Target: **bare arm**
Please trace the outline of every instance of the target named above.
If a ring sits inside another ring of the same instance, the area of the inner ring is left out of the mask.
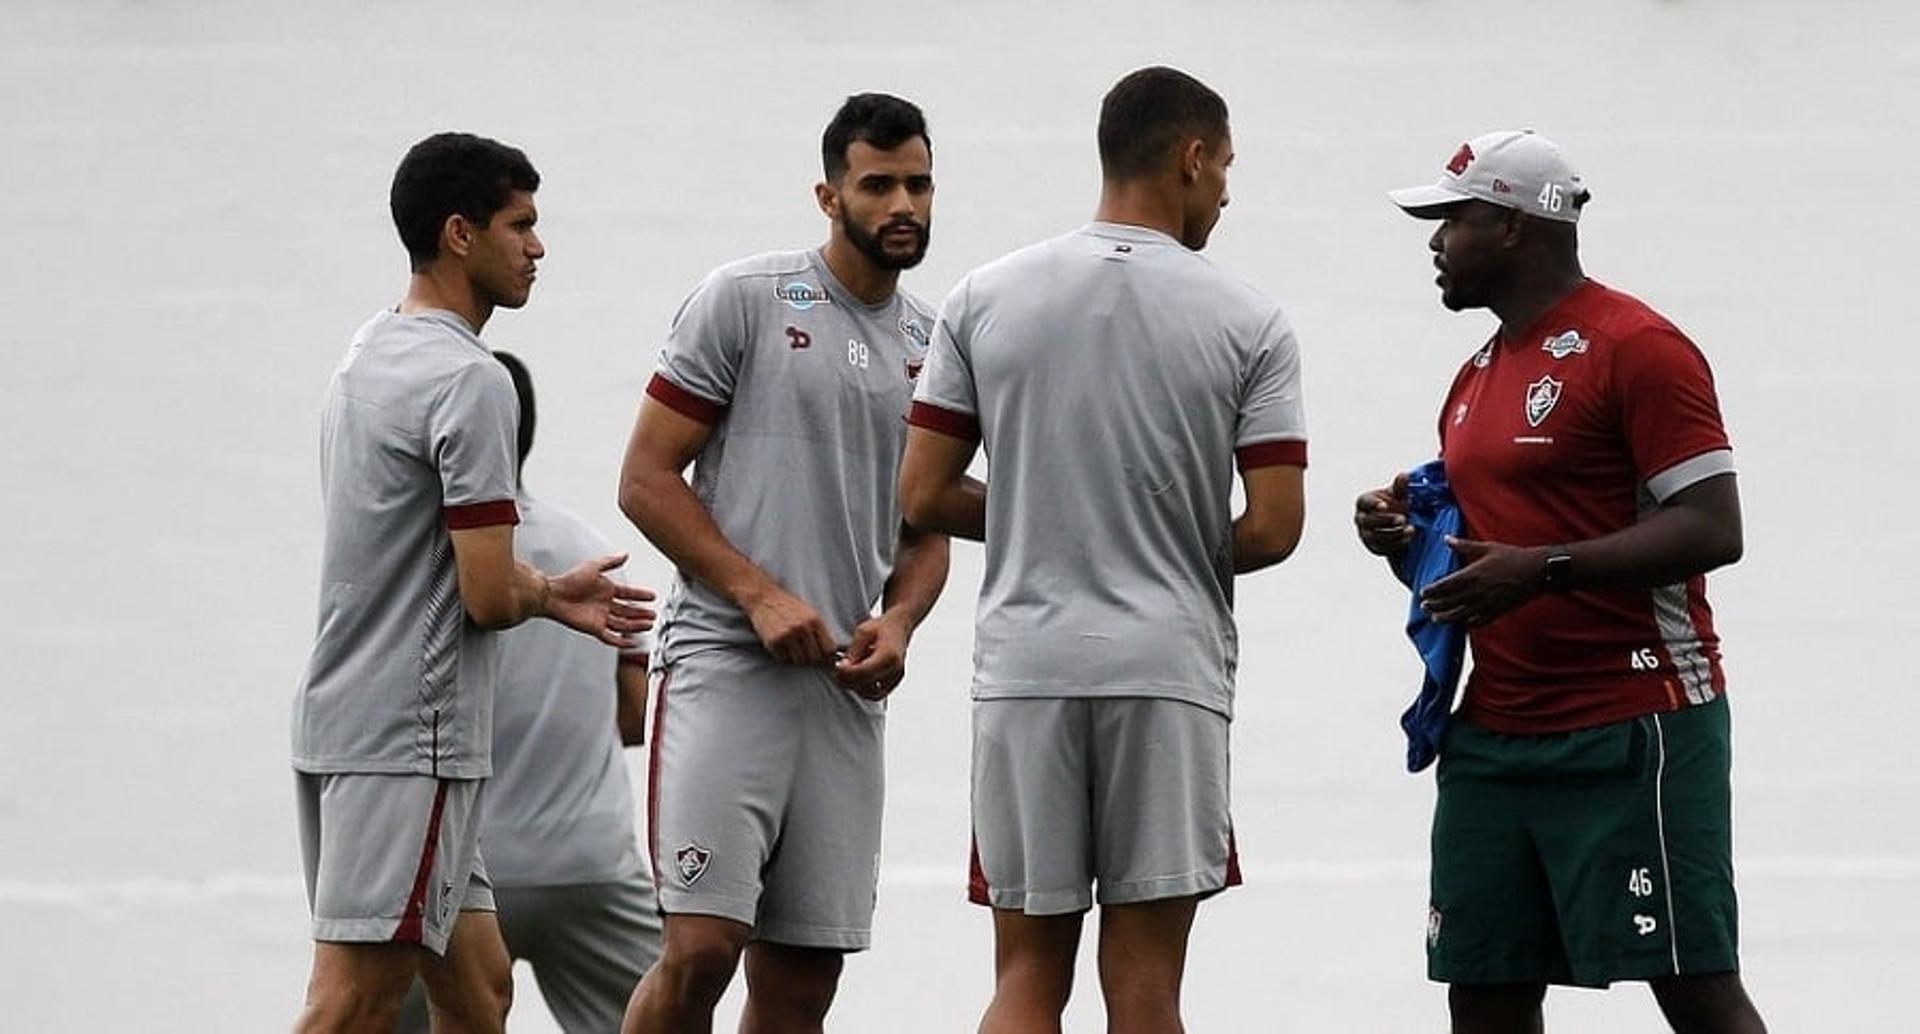
[[[711,437],[711,427],[647,397],[643,400],[622,467],[619,495],[620,508],[649,541],[681,569],[742,607],[766,648],[784,663],[813,664],[825,662],[837,650],[830,630],[815,608],[789,593],[727,540],[681,475]]]
[[[1518,547],[1497,543],[1460,539],[1449,541],[1466,566],[1428,587],[1422,596],[1422,606],[1437,620],[1481,625],[1546,590],[1546,557],[1560,551],[1572,556],[1569,589],[1648,588],[1673,584],[1739,560],[1744,547],[1736,478],[1724,473],[1696,483],[1670,496],[1660,507],[1630,527],[1593,539],[1556,546]]]
[[[646,722],[646,710],[649,692],[648,685],[648,658],[642,655],[621,655],[616,668],[616,723],[623,746],[638,746],[645,744]]]
[[[504,629],[535,617],[545,617],[618,647],[631,647],[630,635],[652,628],[653,610],[640,604],[653,598],[651,591],[614,582],[603,573],[625,563],[625,555],[611,555],[587,561],[564,573],[550,577],[513,557],[513,525],[501,524],[449,532],[455,557],[457,585],[464,609],[475,624],[486,629]]]
[[[922,427],[910,427],[899,482],[903,519],[913,528],[974,541],[984,541],[987,485],[965,475],[979,444],[975,441],[954,437]]]
[[[1246,509],[1233,525],[1233,552],[1235,573],[1247,573],[1280,563],[1292,553],[1300,541],[1304,523],[1304,468],[1290,464],[1275,464],[1241,471]]]
[[[883,592],[882,613],[857,625],[845,657],[836,667],[836,678],[847,688],[872,700],[886,697],[904,677],[906,653],[914,631],[932,609],[943,588],[949,568],[950,542],[945,534],[917,531],[905,525],[900,530],[893,571]]]

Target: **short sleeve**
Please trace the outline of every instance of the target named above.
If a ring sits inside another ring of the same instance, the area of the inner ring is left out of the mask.
[[[976,441],[981,437],[978,398],[967,337],[966,303],[971,281],[964,280],[948,296],[934,325],[927,358],[916,388],[908,419],[910,424],[957,438]]]
[[[1701,479],[1733,471],[1732,458],[1710,369],[1697,347],[1677,331],[1662,327],[1645,330],[1620,341],[1614,356],[1613,378],[1619,401],[1622,429],[1640,479],[1660,502]]]
[[[721,421],[731,403],[738,380],[747,334],[745,310],[732,277],[716,271],[687,298],[676,315],[647,394],[683,415],[709,425]]]
[[[430,405],[426,420],[430,452],[441,482],[443,513],[448,527],[455,530],[518,523],[516,502],[518,402],[505,368],[490,359],[470,362],[455,372]]]
[[[1236,462],[1242,470],[1274,465],[1307,466],[1307,447],[1299,353],[1296,337],[1284,316],[1277,309],[1263,328],[1244,368],[1234,438]]]

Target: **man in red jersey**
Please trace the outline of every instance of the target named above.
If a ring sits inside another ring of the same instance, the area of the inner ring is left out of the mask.
[[[1473,662],[1463,701],[1440,742],[1428,932],[1429,978],[1449,984],[1454,1032],[1541,1032],[1547,984],[1604,987],[1616,980],[1646,981],[1676,1031],[1745,1033],[1765,1030],[1739,979],[1730,828],[1730,732],[1719,646],[1704,593],[1704,574],[1741,556],[1741,518],[1732,458],[1706,359],[1678,329],[1639,300],[1586,278],[1578,261],[1576,224],[1590,195],[1555,144],[1527,131],[1478,136],[1455,151],[1438,183],[1389,194],[1411,216],[1439,221],[1429,242],[1447,309],[1490,308],[1501,327],[1456,375],[1439,420],[1441,454],[1467,533],[1450,541],[1461,567],[1422,590],[1421,605],[1435,620],[1466,625]],[[1355,520],[1363,545],[1397,566],[1410,541],[1404,478],[1357,498]]]

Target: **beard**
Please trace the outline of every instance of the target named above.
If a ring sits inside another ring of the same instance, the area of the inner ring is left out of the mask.
[[[843,210],[840,220],[841,227],[847,239],[877,268],[895,271],[910,269],[918,265],[924,257],[930,242],[930,227],[904,218],[884,224],[876,233],[869,234],[848,218]],[[888,231],[897,228],[908,228],[914,232],[914,242],[910,252],[889,251],[882,239]]]

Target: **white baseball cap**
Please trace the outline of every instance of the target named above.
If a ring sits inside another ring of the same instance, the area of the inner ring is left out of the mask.
[[[1449,160],[1438,183],[1387,192],[1390,200],[1417,218],[1441,218],[1443,207],[1474,198],[1549,220],[1575,223],[1590,195],[1580,175],[1570,167],[1558,145],[1528,130],[1507,130],[1483,134],[1461,145]]]

